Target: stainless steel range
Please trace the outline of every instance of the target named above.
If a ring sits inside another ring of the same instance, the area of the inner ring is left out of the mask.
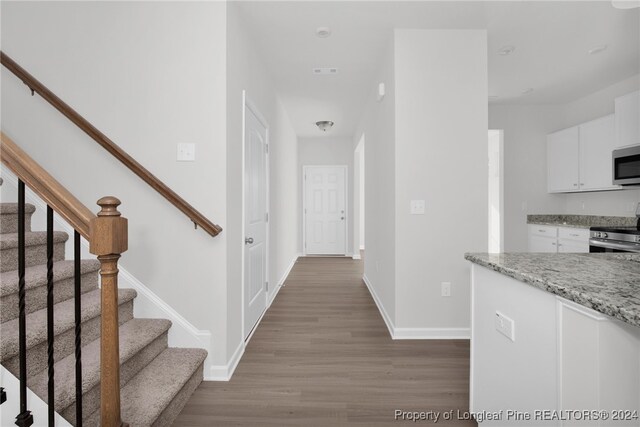
[[[590,227],[590,252],[633,252],[640,253],[640,228],[636,227]]]
[[[619,227],[615,226],[595,227],[590,227],[590,252],[631,252],[640,253],[640,203],[635,215],[638,219],[636,226]]]

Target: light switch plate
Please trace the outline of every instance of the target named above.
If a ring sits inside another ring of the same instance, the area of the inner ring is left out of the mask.
[[[410,213],[413,215],[420,215],[425,214],[425,200],[411,200],[410,207]]]
[[[178,143],[177,146],[177,161],[195,161],[195,144],[191,143]]]
[[[495,328],[497,331],[504,335],[512,341],[515,341],[514,321],[498,311],[496,311],[494,320]]]

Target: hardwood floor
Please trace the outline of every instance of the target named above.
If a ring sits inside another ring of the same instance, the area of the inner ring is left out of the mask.
[[[411,420],[395,420],[395,411],[434,411],[441,416],[436,425],[478,425],[473,421],[457,419],[457,411],[467,411],[469,398],[469,342],[465,340],[392,340],[375,304],[362,280],[362,262],[344,258],[299,258],[288,279],[251,339],[230,382],[202,382],[175,422],[175,426],[338,426],[346,425],[383,426],[402,423],[417,424]],[[448,421],[442,419],[444,413],[453,410],[453,419]],[[434,418],[416,423],[434,423]]]

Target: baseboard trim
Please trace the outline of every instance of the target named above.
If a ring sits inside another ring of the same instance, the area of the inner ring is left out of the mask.
[[[297,253],[292,259],[292,260],[277,283],[276,289],[273,292],[269,299],[267,307],[270,307],[289,275],[298,260],[302,255]]]
[[[470,328],[395,328],[394,331],[393,339],[397,340],[410,339],[418,339],[429,340],[440,339],[444,340],[461,339],[470,339]]]
[[[396,327],[382,304],[369,279],[364,274],[363,279],[388,329],[391,338],[395,340],[414,339],[432,340],[437,339],[445,340],[458,339],[470,339],[470,328],[406,328]]]
[[[191,348],[202,348],[211,353],[211,333],[207,330],[199,330],[123,267],[119,264],[119,287],[134,289],[137,293],[134,305],[134,316],[140,318],[158,318],[171,320],[172,324],[168,334],[168,343],[170,347]],[[28,188],[25,194],[26,201],[36,206],[36,213],[46,212],[47,204]],[[57,215],[54,215],[54,229],[64,231],[72,237],[74,229]],[[18,185],[18,179],[9,169],[2,167],[1,175],[5,182],[17,189]],[[89,245],[85,238],[81,238],[81,257],[96,258],[89,251]],[[212,367],[210,355],[204,362],[205,372]],[[67,246],[67,254],[73,254],[72,246]],[[72,239],[68,240],[67,245],[72,245]],[[35,223],[36,227],[40,224]]]
[[[243,356],[246,345],[243,339],[241,341],[228,362],[224,365],[212,365],[207,369],[204,370],[204,381],[229,381]]]
[[[363,280],[369,291],[388,329],[390,336],[394,339],[394,333],[395,327],[392,320],[386,311],[373,287],[366,275],[363,275]]]
[[[353,254],[352,257],[353,260],[360,260],[361,258],[362,257],[358,254]]]

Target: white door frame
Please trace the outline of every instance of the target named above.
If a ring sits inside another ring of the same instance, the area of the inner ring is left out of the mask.
[[[308,168],[320,168],[324,167],[331,168],[343,168],[345,178],[344,182],[345,190],[345,240],[344,257],[351,256],[348,251],[348,237],[350,212],[348,208],[349,204],[349,194],[348,190],[349,186],[348,181],[348,165],[303,165],[301,178],[302,182],[302,209],[301,213],[302,217],[302,252],[305,257],[307,255],[306,244],[306,217],[305,212],[307,207],[306,204],[306,184],[305,177]]]
[[[246,112],[248,108],[265,128],[266,143],[269,148],[270,140],[270,129],[268,123],[255,104],[247,95],[246,90],[242,90],[242,96],[243,100],[242,105],[242,164],[241,168],[242,178],[242,233],[240,241],[241,253],[241,316],[242,341],[246,344],[250,339],[257,328],[268,308],[269,295],[270,289],[265,292],[265,310],[258,319],[250,334],[245,337],[245,241],[245,219],[246,215],[245,196],[245,177],[246,133]],[[268,147],[265,159],[266,191],[265,197],[266,205],[266,212],[268,216],[265,239],[266,250],[265,263],[265,279],[269,284],[270,235],[270,226],[271,220],[269,208],[270,206],[270,162],[269,160],[270,150]]]

